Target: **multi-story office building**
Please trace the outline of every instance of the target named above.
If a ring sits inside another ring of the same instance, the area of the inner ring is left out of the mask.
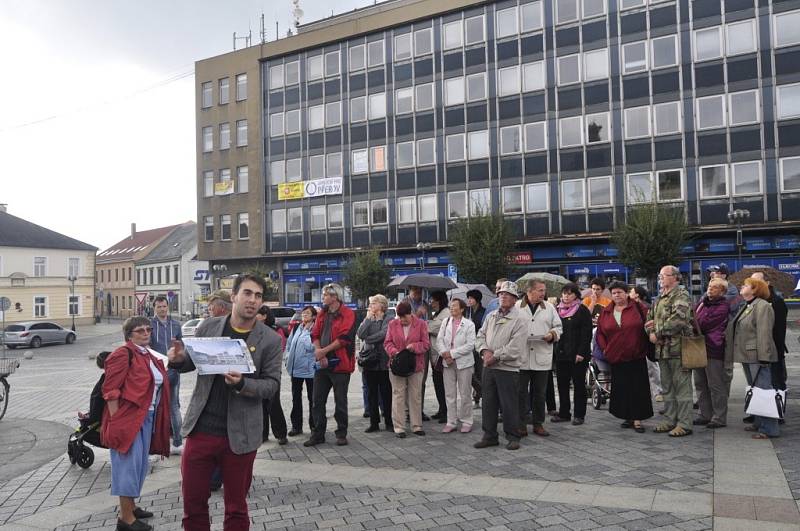
[[[626,206],[648,200],[683,206],[697,233],[681,266],[699,285],[700,273],[709,263],[727,262],[733,268],[762,263],[799,275],[800,217],[800,0],[549,0],[543,1],[395,0],[301,26],[297,35],[197,63],[200,257],[237,266],[237,261],[257,259],[281,274],[282,294],[287,303],[317,302],[320,284],[338,277],[347,250],[379,245],[396,271],[446,267],[448,233],[452,220],[489,210],[503,213],[518,233],[520,270],[554,270],[582,280],[598,274],[627,278],[630,272],[615,261],[608,234],[625,219]],[[742,225],[744,237],[737,246],[737,225],[728,219],[734,209],[750,212]],[[418,253],[417,243],[431,244],[434,252]],[[247,79],[246,95],[238,91],[241,75]]]

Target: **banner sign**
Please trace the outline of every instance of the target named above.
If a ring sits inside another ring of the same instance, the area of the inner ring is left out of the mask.
[[[234,180],[223,180],[225,181],[218,182],[214,184],[214,191],[215,195],[229,195],[234,193]]]
[[[343,187],[343,178],[339,177],[321,179],[282,184],[278,186],[278,199],[283,200],[298,199],[325,196],[326,195],[341,195]]]
[[[508,261],[512,264],[516,265],[531,264],[533,260],[532,252],[528,251],[521,252],[513,252],[508,255]]]

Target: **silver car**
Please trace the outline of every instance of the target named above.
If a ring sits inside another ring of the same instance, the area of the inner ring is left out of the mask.
[[[72,330],[64,328],[55,323],[51,322],[34,321],[18,323],[6,326],[3,336],[3,341],[8,347],[12,349],[18,346],[28,346],[32,348],[37,348],[45,344],[65,343],[70,344],[74,343],[76,339],[76,334]]]
[[[181,333],[182,337],[193,337],[197,328],[202,323],[203,319],[191,319],[183,324],[181,327]]]

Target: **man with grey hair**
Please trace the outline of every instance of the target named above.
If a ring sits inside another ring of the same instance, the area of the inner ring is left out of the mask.
[[[325,442],[325,433],[327,425],[326,407],[329,394],[332,388],[334,393],[335,409],[334,417],[337,423],[336,436],[336,444],[340,446],[347,445],[348,412],[347,405],[347,393],[351,374],[355,367],[354,341],[355,331],[355,313],[344,304],[344,289],[337,283],[328,283],[322,289],[323,307],[317,316],[311,335],[318,367],[314,375],[313,394],[313,411],[314,427],[310,437],[303,445],[309,447]]]
[[[227,291],[219,289],[213,292],[209,297],[208,302],[208,310],[211,317],[220,317],[231,313],[232,309],[232,305],[230,295]]]

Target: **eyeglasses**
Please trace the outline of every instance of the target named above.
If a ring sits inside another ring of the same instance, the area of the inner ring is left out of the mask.
[[[148,334],[152,332],[152,327],[148,326],[146,327],[142,327],[136,328],[131,331],[134,333],[138,333],[142,334],[146,333]]]

